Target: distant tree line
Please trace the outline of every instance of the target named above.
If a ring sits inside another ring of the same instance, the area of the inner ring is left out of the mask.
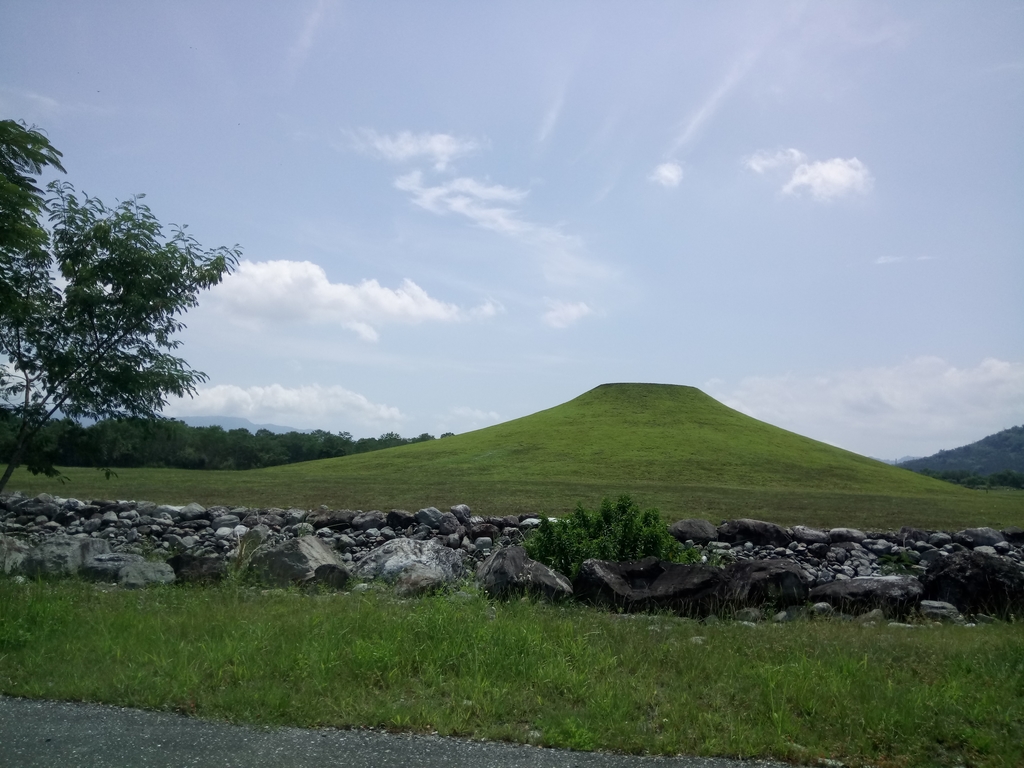
[[[242,428],[226,430],[219,426],[191,427],[178,420],[152,419],[106,419],[85,427],[73,419],[49,421],[41,430],[24,462],[30,470],[48,464],[67,467],[127,468],[141,467],[224,470],[244,470],[362,453],[437,439],[426,433],[408,439],[390,431],[376,438],[355,438],[348,432],[333,433],[322,430],[277,434],[263,428],[254,433]],[[6,462],[15,449],[18,423],[9,412],[0,409],[0,462]]]
[[[920,474],[974,489],[1009,488],[1024,489],[1024,473],[1009,470],[1005,470],[985,475],[978,474],[970,470],[936,470],[925,468],[917,470]]]

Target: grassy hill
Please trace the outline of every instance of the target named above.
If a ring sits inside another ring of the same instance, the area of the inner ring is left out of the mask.
[[[1024,473],[1024,425],[1006,429],[965,446],[949,450],[943,450],[931,456],[903,462],[900,466],[916,471],[927,469],[938,471],[967,471],[980,475],[986,475],[1007,470]]]
[[[325,505],[367,509],[412,508],[466,503],[484,515],[527,512],[565,513],[579,501],[595,506],[602,496],[631,493],[646,505],[657,506],[668,519],[696,516],[715,520],[746,515],[788,523],[887,527],[911,524],[937,528],[955,528],[970,524],[1008,525],[1024,523],[1024,493],[981,493],[959,488],[779,429],[734,411],[691,386],[608,383],[569,402],[526,417],[455,437],[371,453],[243,472],[210,472],[174,470],[121,470],[109,483],[92,470],[67,470],[73,483],[60,487],[49,481],[18,474],[10,487],[88,497],[144,498],[170,502],[239,503],[256,506]]]

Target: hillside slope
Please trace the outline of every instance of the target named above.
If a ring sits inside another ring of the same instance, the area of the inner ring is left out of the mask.
[[[927,469],[937,471],[968,471],[981,476],[1008,470],[1024,473],[1024,426],[1015,426],[986,437],[971,444],[954,449],[941,451],[931,456],[903,462],[899,466],[916,471]]]

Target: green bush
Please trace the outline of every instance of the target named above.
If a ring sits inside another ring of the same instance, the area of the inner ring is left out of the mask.
[[[657,509],[642,510],[629,495],[623,495],[614,503],[606,496],[599,510],[589,510],[578,504],[574,512],[553,522],[544,517],[539,528],[525,541],[524,546],[531,557],[574,579],[584,560],[592,558],[616,561],[631,561],[654,555],[665,560],[678,559],[682,553],[681,547],[669,533]]]

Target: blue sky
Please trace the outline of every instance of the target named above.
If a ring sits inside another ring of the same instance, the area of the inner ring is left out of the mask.
[[[535,412],[611,380],[690,384],[757,418],[858,452],[883,457],[926,455],[1024,421],[1024,3],[638,3],[48,2],[0,7],[0,116],[37,124],[63,153],[69,182],[109,203],[141,192],[163,223],[184,223],[205,246],[240,244],[241,267],[188,315],[182,355],[211,378],[195,399],[170,404],[169,415],[219,415],[365,435],[461,432]]]

